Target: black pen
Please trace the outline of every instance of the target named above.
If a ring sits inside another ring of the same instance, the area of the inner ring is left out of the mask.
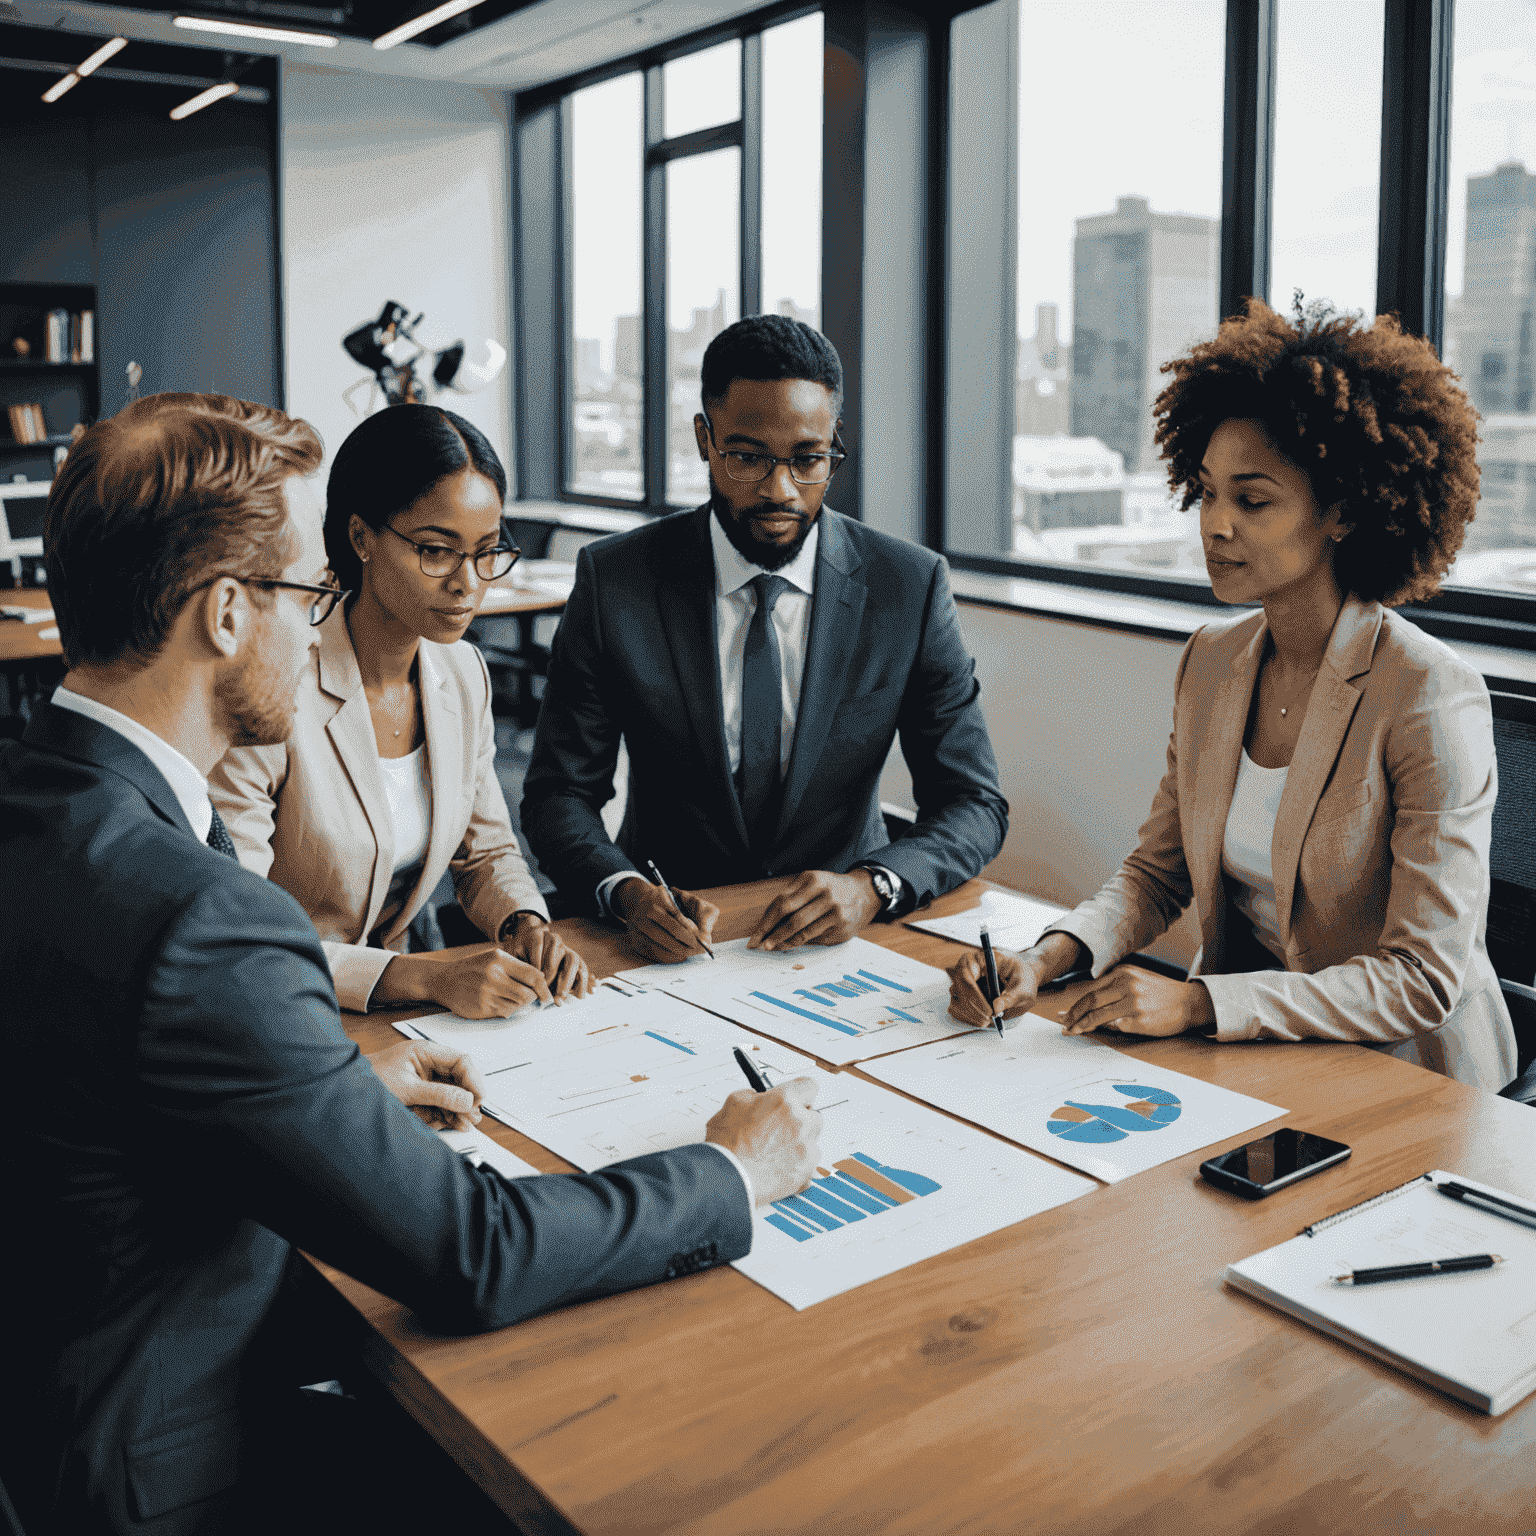
[[[986,980],[986,999],[992,1007],[992,1022],[1000,1038],[1004,1035],[1004,1023],[996,1008],[996,1002],[1002,991],[988,925],[983,923],[980,929],[980,938],[985,962]]]
[[[1490,1214],[1500,1215],[1508,1219],[1536,1225],[1536,1210],[1479,1190],[1472,1189],[1452,1181],[1434,1186],[1441,1195],[1472,1204],[1474,1209],[1488,1209]]]
[[[1436,1275],[1488,1269],[1504,1261],[1501,1255],[1479,1254],[1426,1262],[1355,1270],[1351,1273],[1332,1277],[1336,1283],[1359,1285]]]
[[[689,921],[682,912],[670,887],[653,860],[648,860],[647,865],[656,883],[664,892],[675,913],[685,921]],[[709,957],[715,959],[714,953],[700,935],[697,941]]]
[[[768,1091],[768,1085],[746,1054],[738,1047],[733,1047],[733,1054],[738,1064],[746,1077],[749,1084],[754,1091],[760,1093]]]

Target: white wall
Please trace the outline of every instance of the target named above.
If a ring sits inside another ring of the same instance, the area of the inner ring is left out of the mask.
[[[510,351],[510,140],[504,94],[451,83],[339,72],[289,63],[284,70],[282,93],[282,245],[284,260],[284,358],[286,408],[316,425],[331,456],[359,419],[341,399],[342,391],[366,373],[342,350],[341,337],[392,299],[426,315],[419,337],[438,347],[462,338],[472,351],[492,336]],[[513,358],[491,388],[472,395],[443,394],[437,402],[469,419],[486,433],[511,475]]]
[[[1003,850],[985,873],[1001,882],[1068,906],[1092,895],[1132,849],[1164,769],[1172,720],[1174,673],[1183,643],[962,602],[959,609],[965,640],[976,660],[982,702],[1010,808],[1010,828]],[[1187,915],[1151,952],[1186,966],[1199,940]],[[881,786],[884,797],[911,805],[910,783],[897,751]]]

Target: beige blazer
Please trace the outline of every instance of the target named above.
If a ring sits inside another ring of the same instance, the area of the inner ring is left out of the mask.
[[[1249,709],[1268,630],[1262,612],[1206,626],[1192,637],[1179,663],[1169,762],[1136,850],[1099,893],[1056,924],[1090,949],[1096,976],[1160,935],[1193,899],[1203,942],[1194,970],[1214,999],[1219,1040],[1322,1038],[1367,1044],[1491,1092],[1505,1085],[1516,1072],[1515,1037],[1485,945],[1491,822],[1497,787],[1490,702],[1482,677],[1444,645],[1381,605],[1349,598],[1341,611],[1311,695],[1272,834],[1272,864],[1285,970],[1238,971],[1246,934],[1231,933],[1221,853]]]
[[[229,829],[242,865],[275,881],[298,899],[322,937],[341,1006],[361,1012],[390,958],[405,949],[407,928],[447,869],[465,914],[490,938],[516,910],[549,914],[520,850],[494,770],[495,742],[488,673],[479,652],[465,641],[449,646],[421,641],[418,673],[432,796],[430,839],[419,880],[379,937],[382,948],[367,945],[386,900],[394,868],[394,833],[368,705],[341,608],[320,627],[318,647],[301,679],[292,733],[284,745],[231,749],[210,774],[209,795]]]

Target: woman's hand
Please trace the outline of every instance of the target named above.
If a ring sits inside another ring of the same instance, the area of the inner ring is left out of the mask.
[[[540,969],[493,946],[478,946],[395,956],[390,960],[374,988],[370,1003],[374,1007],[431,1001],[463,1018],[477,1019],[507,1017],[533,1001],[551,1001],[549,988]]]
[[[539,970],[547,983],[553,1000],[558,1004],[571,995],[580,998],[589,994],[593,985],[588,968],[578,953],[567,946],[540,914],[521,912],[503,926],[501,944],[505,951]]]
[[[1138,966],[1120,965],[1106,974],[1067,1011],[1063,1023],[1064,1034],[1083,1034],[1108,1025],[1123,1033],[1156,1037],[1174,1036],[1203,1024],[1215,1023],[1214,1005],[1205,987],[1197,982],[1179,982]]]

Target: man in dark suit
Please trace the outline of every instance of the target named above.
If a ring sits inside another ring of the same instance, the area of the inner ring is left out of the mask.
[[[584,548],[554,651],[520,815],[530,846],[570,907],[623,919],[639,952],[666,961],[699,951],[718,914],[689,890],[791,873],[800,877],[765,910],[752,939],[768,948],[841,941],[878,916],[906,913],[974,876],[1000,849],[1008,813],[942,558],[824,508],[828,483],[842,457],[836,431],[843,380],[833,345],[803,322],[769,314],[745,319],[715,337],[703,358],[703,411],[694,418],[699,454],[709,466],[710,504]],[[917,800],[917,825],[889,844],[879,806],[880,775],[898,732]],[[602,827],[621,736],[629,754],[628,801],[616,841]],[[685,917],[636,869],[648,858],[665,867]]]
[[[284,1376],[284,1322],[301,1246],[414,1308],[431,1328],[468,1332],[727,1261],[751,1247],[752,1203],[804,1186],[816,1161],[810,1085],[732,1097],[701,1144],[617,1164],[594,1175],[507,1180],[454,1154],[402,1105],[426,1104],[477,1119],[475,1072],[450,1054],[399,1047],[368,1063],[344,1034],[319,938],[291,896],[241,868],[206,795],[205,774],[231,744],[281,741],[317,620],[331,609],[318,507],[303,478],[321,458],[313,430],[281,413],[213,396],[157,396],[94,427],[73,447],[52,490],[47,523],[49,582],[71,671],[0,759],[0,888],[13,894],[0,935],[6,1059],[47,1065],[46,1090],[13,1096],[0,1132],[6,1178],[7,1432],[0,1440],[0,1475],[33,1533],[232,1531],[253,1507],[267,1510],[266,1529],[309,1529],[301,1496],[274,1517],[289,1468],[281,1426],[311,1375]],[[388,1478],[402,1510],[409,1466]]]

